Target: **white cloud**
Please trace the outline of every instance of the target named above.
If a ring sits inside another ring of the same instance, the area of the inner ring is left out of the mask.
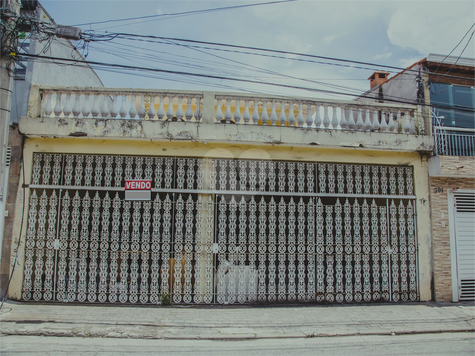
[[[406,3],[397,11],[392,15],[387,32],[388,37],[392,44],[404,48],[417,50],[423,57],[431,53],[448,54],[457,44],[472,24],[475,7],[474,3],[470,1],[452,1],[429,4],[424,2],[419,2],[408,8]],[[462,44],[454,51],[453,55],[459,55],[469,37],[467,36]],[[475,46],[469,46],[463,56],[468,56],[473,57]]]
[[[323,38],[323,42],[325,45],[329,45],[330,44],[336,39],[344,35],[345,34],[340,34],[338,35],[330,35],[326,36]]]
[[[372,57],[376,60],[383,59],[388,59],[392,56],[392,52],[384,52],[386,53],[379,54]]]
[[[425,58],[425,56],[421,57],[415,57],[405,58],[401,59],[398,61],[400,66],[406,68]]]

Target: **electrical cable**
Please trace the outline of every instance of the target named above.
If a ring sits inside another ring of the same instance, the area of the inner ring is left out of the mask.
[[[346,87],[339,86],[346,89],[347,90],[351,90],[355,92],[355,95],[359,95],[362,91],[361,89],[358,89]],[[399,98],[395,96],[392,97],[395,98],[402,99],[404,98]],[[342,65],[342,66],[349,67],[346,65]],[[353,66],[348,66],[353,68],[355,67]],[[213,68],[213,71],[215,71],[215,68]],[[189,47],[194,47],[192,46],[186,46]],[[337,65],[341,65],[341,64],[335,64]],[[301,60],[304,61],[308,61],[306,60]],[[413,80],[411,77],[410,80]],[[102,43],[106,43],[108,42],[104,42]],[[283,59],[285,58],[281,57],[279,58],[283,58]],[[313,62],[315,61],[311,61],[309,62]],[[370,68],[366,68],[364,69],[368,69]],[[322,85],[326,85],[324,84],[322,83]],[[465,77],[462,78],[466,79]],[[179,46],[184,46],[182,45],[181,45]],[[289,59],[287,58],[286,58],[284,59]],[[326,63],[325,63],[323,64],[328,64]],[[140,46],[139,48],[141,48]],[[319,63],[318,61],[317,63]]]
[[[472,33],[465,46],[458,57],[447,72],[445,73],[447,74],[452,70],[459,60],[464,52],[468,45],[472,39],[475,32],[475,29]]]
[[[278,1],[274,1],[263,3],[257,3],[224,7],[206,9],[187,11],[185,12],[166,14],[149,15],[143,16],[126,18],[120,19],[116,19],[101,21],[85,23],[73,25],[74,26],[82,26],[87,25],[102,24],[106,23],[126,21],[137,20],[141,20],[149,18],[158,18],[167,16],[174,17],[212,12],[234,9],[242,8],[259,6],[290,2],[297,1],[299,0],[282,0]]]
[[[216,58],[236,64],[239,64],[241,68],[250,69],[258,73],[262,73],[271,74],[275,76],[315,84],[345,90],[354,91],[355,96],[361,93],[361,89],[352,88],[333,84],[325,83],[321,81],[303,78],[287,75],[252,65],[213,54],[207,53],[198,49],[192,49],[203,54],[212,56]],[[196,60],[185,64],[181,62],[180,66],[203,69],[207,69],[205,67],[196,65]],[[213,66],[208,69],[216,73],[217,69],[216,65],[224,65],[219,62],[206,62],[209,63],[213,63]],[[103,50],[101,51],[124,59],[123,55]],[[233,72],[229,74],[221,70],[220,73],[225,73],[229,75],[235,74],[236,65],[228,66],[233,69]],[[130,53],[130,60],[136,63],[136,53]],[[159,59],[153,58],[154,62],[161,61],[168,63],[162,59],[164,58]],[[253,78],[262,80],[262,76]],[[169,64],[178,64],[174,61]],[[138,49],[142,47],[134,47]],[[143,54],[140,58],[144,58]],[[189,57],[182,56],[188,59]],[[248,78],[249,75],[245,74]]]
[[[283,55],[290,55],[307,58],[333,61],[345,63],[346,65],[334,63],[323,62],[319,62],[307,60],[308,62],[349,67],[357,69],[373,70],[375,69],[361,66],[366,66],[390,69],[396,72],[404,71],[413,72],[417,72],[417,70],[368,62],[358,61],[333,57],[315,55],[303,53],[248,46],[237,45],[214,42],[185,39],[150,35],[141,35],[125,33],[110,33],[103,35],[97,35],[91,36],[86,30],[83,34],[83,39],[90,41],[109,41],[113,39],[118,38],[133,40],[146,39],[156,39],[164,41],[172,41],[171,43],[161,42],[157,43],[170,44],[175,44],[172,42],[185,42],[202,45],[233,48],[235,51],[215,48],[213,47],[199,47],[205,49],[227,51],[227,52],[238,53],[291,60],[306,61],[298,58],[281,57],[259,53],[238,51],[236,50],[249,50],[267,53],[275,53]],[[449,75],[446,77],[452,77],[459,78],[461,77]],[[444,77],[444,74],[439,75]],[[356,64],[360,66],[352,65]]]
[[[213,79],[226,80],[249,83],[296,89],[307,91],[341,95],[354,97],[355,95],[351,93],[346,93],[298,86],[252,80],[249,80],[241,78],[236,78],[190,72],[176,71],[143,67],[125,65],[92,61],[77,62],[77,60],[53,57],[55,58],[45,56],[28,54],[22,54],[21,56],[51,60],[70,62],[76,62],[76,66],[84,64],[89,65],[106,66],[116,68],[122,68],[132,70],[145,71],[149,71],[161,73],[172,74]],[[446,109],[454,109],[460,111],[475,112],[475,108],[457,105],[458,106],[451,106],[436,104],[438,105],[429,105],[432,107],[436,107]],[[416,105],[420,105],[420,103],[413,101],[384,98],[385,101],[403,104]],[[361,98],[366,98],[375,99],[375,98],[363,95],[358,96]]]
[[[440,67],[443,63],[455,50],[462,42],[463,40],[472,29],[475,25],[475,23],[473,23],[466,33],[464,35],[462,38],[454,48],[442,59],[439,64],[435,71],[433,73],[434,75],[438,71]],[[462,52],[463,54],[463,51]]]

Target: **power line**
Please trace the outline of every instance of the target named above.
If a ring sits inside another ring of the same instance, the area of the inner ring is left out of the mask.
[[[259,6],[298,1],[299,0],[281,0],[279,1],[274,1],[262,3],[255,3],[251,4],[239,5],[224,7],[205,9],[189,11],[176,13],[164,14],[151,15],[125,18],[121,19],[116,19],[101,21],[85,23],[73,25],[74,26],[79,26],[99,24],[115,22],[129,21],[134,20],[141,20],[145,19],[165,17],[167,16],[172,17],[176,17],[188,15],[192,15],[205,13],[235,9]]]
[[[464,52],[468,45],[472,39],[475,32],[475,31],[472,31],[472,33],[465,46],[458,57],[447,72],[445,73],[447,74],[452,70],[459,60]],[[475,23],[474,24],[475,26]]]
[[[359,89],[333,84],[326,83],[318,80],[309,79],[305,78],[301,78],[277,72],[231,59],[213,54],[208,53],[196,48],[190,48],[203,54],[212,56],[222,60],[232,62],[230,63],[238,64],[244,69],[246,68],[259,73],[264,73],[288,79],[291,79],[319,85],[324,86],[353,91],[355,92],[355,95],[359,95],[361,93],[361,89]],[[181,64],[185,66],[206,69],[202,66],[195,65],[195,60],[190,63]],[[208,69],[211,71],[216,72],[217,68],[214,66]],[[105,52],[115,56],[123,57],[115,53]],[[134,51],[134,53],[129,54],[134,57],[135,62],[136,55]],[[147,48],[143,48],[146,52],[151,50]],[[212,62],[220,65],[224,64],[217,62]],[[230,68],[236,69],[236,65],[235,65]],[[184,46],[188,48],[193,46]],[[156,63],[157,59],[153,58]],[[140,48],[142,47],[134,47],[136,48]],[[161,60],[163,61],[163,57]]]
[[[458,43],[443,59],[438,66],[434,72],[435,73],[437,73],[438,70],[442,64],[455,50],[462,42],[467,35],[472,29],[475,25],[475,23],[474,22]],[[459,59],[461,55],[467,46],[465,46],[464,50],[461,53],[459,57]],[[470,41],[470,39],[467,43],[467,45]],[[473,37],[473,32],[472,35]]]
[[[186,39],[151,35],[141,35],[125,33],[118,33],[96,34],[85,31],[82,38],[86,41],[96,42],[103,41],[110,41],[117,38],[129,40],[134,40],[171,45],[185,46],[175,42],[181,42],[211,46],[232,48],[233,50],[211,47],[196,47],[205,49],[259,56],[306,62],[329,65],[356,68],[354,69],[375,70],[369,67],[386,68],[398,72],[402,71],[418,73],[418,70],[414,69],[400,67],[340,58],[324,56],[288,51],[265,48],[204,41]],[[466,78],[458,76],[442,74],[437,74],[440,76],[454,78]],[[315,61],[315,59],[338,62],[340,63],[323,62]],[[308,59],[296,58],[289,58],[288,55],[307,58]],[[274,53],[287,56],[285,57],[273,55],[268,53]],[[265,53],[247,52],[241,50],[256,51]],[[160,40],[166,42],[158,42],[152,40]]]
[[[108,67],[142,71],[149,71],[153,72],[171,74],[205,78],[211,79],[224,80],[265,85],[302,90],[321,93],[341,95],[354,97],[355,95],[351,93],[338,92],[299,86],[253,80],[205,74],[151,68],[125,65],[92,61],[77,62],[77,60],[29,54],[22,54],[18,57],[25,57],[69,62],[74,62],[74,66],[85,65],[89,65],[104,66]],[[429,106],[445,109],[454,109],[458,111],[471,112],[475,112],[475,109],[471,107],[458,105],[451,106],[438,104],[436,105],[433,104]],[[415,101],[401,100],[389,98],[384,98],[385,101],[403,104],[417,105],[421,104]],[[359,96],[361,98],[378,99],[364,94]]]

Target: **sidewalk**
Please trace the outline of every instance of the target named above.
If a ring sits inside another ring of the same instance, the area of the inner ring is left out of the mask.
[[[464,332],[475,332],[475,307],[473,303],[448,304],[433,303],[335,305],[300,305],[271,307],[263,306],[175,306],[171,307],[149,306],[118,306],[63,304],[40,304],[8,301],[0,312],[1,335],[67,336],[151,339],[222,339],[293,338],[364,335],[391,335],[415,333]]]

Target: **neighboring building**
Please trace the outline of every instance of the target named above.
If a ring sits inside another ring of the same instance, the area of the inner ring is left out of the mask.
[[[5,185],[0,203],[0,216],[5,216],[5,219],[0,219],[0,234],[4,235],[0,241],[1,257],[0,280],[0,287],[2,295],[7,285],[10,272],[10,256],[16,249],[16,239],[12,233],[12,228],[15,215],[15,205],[17,201],[18,185],[21,169],[22,145],[22,138],[19,134],[17,129],[19,118],[27,115],[30,89],[36,85],[75,86],[101,87],[102,83],[96,73],[86,64],[82,66],[62,65],[58,62],[30,59],[15,62],[15,67],[11,105],[11,124],[9,146],[9,179],[5,181]],[[24,20],[18,20],[17,24],[22,24],[18,30],[22,32],[18,44],[18,53],[41,54],[45,51],[50,56],[60,58],[76,58],[79,62],[84,61],[81,55],[69,40],[54,37],[45,41],[44,34],[40,35],[24,24],[30,20],[36,22],[41,21],[43,26],[48,26],[54,28],[55,24],[46,11],[37,1],[22,1],[22,7],[20,11],[20,17]],[[8,2],[2,8],[6,9]]]
[[[36,301],[156,304],[169,297],[174,303],[249,303],[427,301],[432,298],[433,275],[429,199],[428,160],[434,149],[432,136],[420,133],[431,123],[424,122],[421,106],[258,96],[227,93],[101,88],[31,87],[28,115],[20,118],[19,129],[24,136],[24,189],[18,192],[12,234],[21,237],[18,264],[8,293],[11,299]],[[388,122],[379,118],[394,118]]]
[[[388,72],[376,72],[371,78],[371,90],[358,100],[366,101],[374,97],[378,103],[400,101],[415,102],[423,106],[427,125],[424,132],[432,133],[435,139],[434,157],[429,159],[430,191],[430,200],[432,220],[432,228],[435,300],[444,301],[475,300],[475,294],[475,98],[474,77],[475,59],[469,58],[445,57],[432,54],[391,78],[387,78]],[[377,83],[373,81],[381,75],[386,76]]]

